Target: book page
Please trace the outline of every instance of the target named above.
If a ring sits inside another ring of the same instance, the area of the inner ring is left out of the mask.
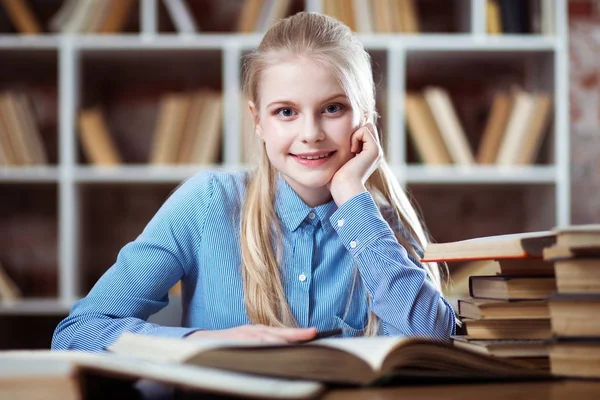
[[[307,345],[316,346],[320,346],[338,349],[356,356],[362,359],[368,363],[374,371],[379,371],[387,355],[397,348],[414,340],[406,337],[377,336],[375,337],[332,338],[330,339],[323,339],[308,343]]]
[[[361,358],[375,370],[380,368],[386,356],[397,347],[410,341],[410,338],[398,337],[387,337],[383,336],[373,337],[337,338],[322,339],[304,344],[288,344],[276,345],[254,341],[227,340],[213,339],[191,339],[187,340],[166,338],[160,338],[129,333],[123,333],[113,345],[109,346],[110,351],[121,354],[140,357],[145,359],[166,362],[184,363],[185,361],[202,352],[213,349],[234,348],[285,348],[307,346],[313,347],[317,346],[337,349]]]

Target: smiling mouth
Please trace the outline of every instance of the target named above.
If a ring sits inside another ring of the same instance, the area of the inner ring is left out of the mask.
[[[308,160],[316,160],[326,158],[332,155],[335,152],[329,152],[319,155],[309,156],[305,156],[292,154],[292,155],[301,159]]]

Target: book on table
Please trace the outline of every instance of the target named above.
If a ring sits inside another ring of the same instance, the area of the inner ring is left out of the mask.
[[[550,318],[548,304],[547,300],[512,301],[485,299],[462,298],[457,300],[459,316],[474,319],[545,319]]]
[[[210,393],[258,398],[291,399],[304,399],[317,397],[326,387],[320,382],[296,379],[289,379],[246,374],[210,368],[186,365],[178,365],[107,353],[91,353],[75,351],[24,350],[0,351],[0,398],[35,399],[78,400],[86,398],[87,385],[100,379],[105,384],[134,382],[140,379],[163,384],[193,392]]]
[[[178,365],[192,365],[262,375],[355,385],[373,384],[396,377],[408,377],[412,376],[449,378],[506,377],[543,376],[543,372],[538,371],[529,364],[505,360],[487,356],[423,338],[391,337],[384,336],[322,339],[302,344],[269,344],[265,343],[215,340],[181,340],[124,333],[107,349],[115,354],[136,357],[157,362]]]
[[[441,261],[451,262],[456,261],[479,260],[487,259],[492,260],[528,258],[542,258],[544,248],[551,246],[556,243],[556,233],[549,231],[540,231],[536,232],[530,232],[481,237],[453,242],[441,243],[430,243],[425,249],[422,261],[426,262]]]

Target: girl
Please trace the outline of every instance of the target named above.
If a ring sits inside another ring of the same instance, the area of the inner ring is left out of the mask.
[[[69,316],[57,326],[52,343],[54,349],[102,350],[125,331],[168,337],[210,337],[252,339],[275,342],[313,339],[317,331],[342,328],[345,336],[377,334],[423,336],[445,341],[456,330],[453,310],[441,294],[440,274],[435,264],[421,266],[417,261],[427,239],[414,211],[383,159],[380,142],[374,124],[376,117],[373,81],[369,55],[349,28],[333,18],[316,13],[303,12],[278,22],[266,33],[257,51],[245,60],[244,87],[259,144],[257,167],[248,173],[202,172],[191,178],[173,193],[139,236],[121,250],[114,265],[101,278],[87,296],[75,304]],[[167,327],[145,322],[147,318],[168,304],[168,291],[180,278],[183,283],[183,327]]]

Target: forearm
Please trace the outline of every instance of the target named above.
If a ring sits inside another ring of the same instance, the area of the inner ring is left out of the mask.
[[[130,332],[167,337],[183,337],[197,329],[193,328],[173,327],[166,327],[147,322],[143,318],[166,305],[166,299],[153,305],[149,304],[140,308],[140,304],[133,301],[126,303],[130,306],[126,308],[125,303],[116,304],[114,299],[107,298],[103,299],[89,296],[76,303],[69,316],[58,325],[53,335],[51,347],[57,350],[69,350],[102,351],[116,340],[121,333]]]
[[[441,340],[448,340],[455,328],[454,315],[452,308],[442,297],[440,293],[427,277],[427,273],[421,266],[410,259],[405,248],[398,243],[391,228],[383,218],[370,195],[365,192],[352,198],[335,212],[330,220],[342,242],[357,264],[361,279],[371,298],[371,309],[383,322],[384,333],[431,337]]]

